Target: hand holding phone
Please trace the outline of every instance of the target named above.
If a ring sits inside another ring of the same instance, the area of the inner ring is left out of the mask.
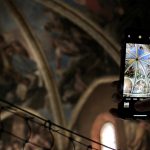
[[[149,111],[150,113],[150,98],[145,99],[147,100],[141,101],[137,101],[134,105],[135,110],[140,111],[138,112]],[[112,95],[112,98],[114,102],[119,104],[121,102],[122,98],[122,96],[120,92],[119,93],[120,89],[119,91],[120,85],[120,81],[114,81],[112,84],[113,87],[116,88],[116,92]],[[116,108],[112,108],[111,107],[110,112],[113,116],[120,117],[121,117],[118,112],[118,109]]]

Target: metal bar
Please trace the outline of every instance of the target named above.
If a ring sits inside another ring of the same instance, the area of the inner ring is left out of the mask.
[[[73,131],[68,129],[53,122],[49,120],[47,120],[30,112],[19,107],[0,98],[0,102],[4,103],[5,104],[10,106],[10,110],[12,107],[12,109],[15,108],[24,113],[28,115],[30,115],[30,117],[35,118],[45,122],[50,122],[51,126],[57,127],[57,128],[65,131],[71,134],[71,135],[75,135],[79,137],[81,137],[81,138],[86,140],[97,144],[105,147],[112,150],[121,150],[119,149],[115,149],[103,144],[99,142],[89,138]],[[60,132],[58,131],[60,130],[55,129],[57,130],[53,130],[53,131],[58,133],[69,138],[70,137]],[[77,142],[79,141],[73,140]],[[33,118],[34,123],[35,121]],[[19,114],[18,116],[20,116]]]

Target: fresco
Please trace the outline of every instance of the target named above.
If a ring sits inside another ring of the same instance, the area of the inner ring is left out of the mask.
[[[47,100],[46,102],[47,95],[47,91],[44,84],[43,79],[41,76],[37,67],[37,64],[34,59],[30,52],[30,50],[25,41],[18,27],[18,26],[12,18],[12,16],[10,15],[8,10],[2,1],[0,1],[1,6],[0,25],[0,67],[1,65],[0,74],[0,98],[4,99],[11,103],[19,105],[21,105],[24,107],[30,107],[37,110],[43,114],[43,116],[45,116],[52,117],[49,115],[50,109],[48,112],[47,107]],[[38,104],[37,101],[37,97],[38,99]]]
[[[64,2],[68,4],[85,14],[91,19],[96,22],[103,26],[110,22],[116,17],[118,17],[122,15],[123,14],[123,10],[121,6],[121,2],[118,0],[117,1],[111,0],[79,0],[63,0]]]
[[[14,0],[15,5],[19,8],[20,12],[30,27],[33,33],[41,45],[46,58],[49,68],[52,72],[54,83],[55,83],[60,96],[66,120],[69,121],[73,109],[79,101],[79,99],[93,81],[98,78],[109,75],[118,75],[118,66],[101,46],[86,33],[78,27],[65,18],[47,9],[43,6],[30,0],[22,1],[18,0]],[[0,74],[0,97],[11,103],[19,105],[23,107],[29,107],[48,119],[54,119],[48,107],[48,94],[42,77],[38,68],[37,63],[31,52],[29,45],[26,42],[19,27],[10,11],[2,1],[0,1],[0,67],[1,65]],[[11,139],[10,145],[6,140],[0,140],[3,145],[7,149],[21,145],[23,144]],[[15,127],[18,121],[8,118],[8,124],[11,124]],[[23,130],[18,132],[23,134],[19,136],[24,136]],[[4,135],[3,139],[8,137]],[[36,137],[39,137],[39,132]],[[11,126],[9,129],[12,131]]]
[[[88,17],[90,21],[94,22],[107,32],[120,43],[121,42],[120,40],[125,29],[130,28],[141,28],[149,30],[149,25],[148,21],[147,21],[150,16],[149,9],[148,5],[149,7],[150,2],[148,0],[144,0],[142,3],[140,0],[132,0],[130,1],[126,0],[120,1],[122,0],[63,0],[64,3],[70,6],[83,15]],[[60,0],[59,1],[62,3],[62,1]]]
[[[67,103],[75,104],[80,96],[92,82],[97,78],[101,77],[101,76],[117,74],[117,66],[110,57],[101,46],[96,43],[90,36],[79,28],[63,17],[51,11],[46,10],[45,8],[40,5],[35,5],[34,3],[27,1],[21,9],[25,17],[40,41],[43,47],[44,52],[47,57],[48,62],[51,70],[53,71],[55,79],[59,88],[60,94],[62,98],[62,102]],[[26,7],[28,7],[30,13],[26,13]],[[37,19],[38,14],[46,17],[40,17]],[[20,5],[22,4],[18,1],[15,1]],[[35,8],[37,9],[36,13],[34,12]],[[31,20],[36,20],[34,22]]]

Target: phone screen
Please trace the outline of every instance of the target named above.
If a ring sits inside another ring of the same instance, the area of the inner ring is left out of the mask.
[[[150,118],[150,112],[139,112],[134,108],[134,104],[139,101],[143,101],[148,98],[150,98],[150,31],[149,33],[140,31],[141,32],[136,32],[130,31],[125,34],[125,39],[123,42],[122,48],[121,65],[120,81],[121,85],[120,87],[122,95],[122,100],[119,104],[118,106],[120,114],[121,117],[126,118],[140,118],[145,119]]]
[[[150,45],[148,44],[130,43],[126,43],[125,62],[124,78],[123,93],[123,97],[129,97],[140,98],[139,100],[146,97],[150,97]]]

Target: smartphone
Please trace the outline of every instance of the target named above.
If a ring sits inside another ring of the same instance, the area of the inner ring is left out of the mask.
[[[143,101],[149,98],[150,100],[150,31],[138,30],[136,30],[130,29],[125,32],[122,44],[121,57],[120,81],[120,92],[122,96],[122,101],[119,103],[118,108],[119,112],[118,110],[119,115],[121,118],[142,119],[146,119],[150,118],[150,112],[139,112],[134,108],[134,104],[139,101]]]

